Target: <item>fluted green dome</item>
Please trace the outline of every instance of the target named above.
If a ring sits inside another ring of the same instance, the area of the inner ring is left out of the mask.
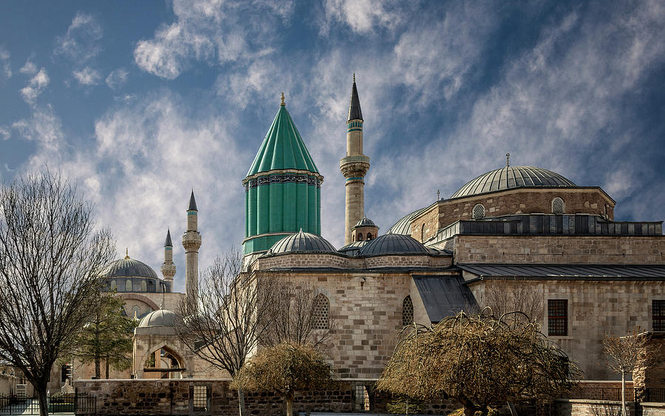
[[[281,105],[279,110],[275,117],[249,170],[246,176],[251,176],[263,172],[274,170],[292,169],[303,170],[319,173],[290,115],[286,109],[285,105]]]

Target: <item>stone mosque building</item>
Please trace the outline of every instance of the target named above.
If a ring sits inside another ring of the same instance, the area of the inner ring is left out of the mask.
[[[340,377],[366,387],[379,377],[394,348],[399,330],[413,322],[430,324],[463,310],[473,310],[491,304],[496,295],[514,296],[527,294],[545,333],[579,363],[587,379],[601,380],[615,378],[602,359],[602,340],[606,334],[625,335],[638,327],[653,332],[665,331],[665,242],[661,222],[626,222],[614,220],[615,201],[600,186],[580,186],[560,174],[538,167],[506,165],[472,179],[448,198],[440,198],[411,213],[395,213],[398,220],[383,235],[364,210],[364,177],[370,168],[370,158],[363,153],[363,116],[354,76],[346,130],[346,151],[339,168],[346,179],[345,246],[337,249],[321,235],[321,193],[324,180],[285,106],[284,98],[244,180],[245,204],[244,275],[275,279],[285,284],[311,287],[315,292],[316,323],[322,330],[335,322],[329,354]],[[173,245],[168,231],[165,246],[165,258],[161,280],[149,266],[127,257],[110,265],[106,278],[125,302],[127,316],[142,318],[135,336],[133,377],[220,377],[181,346],[173,332],[176,305],[186,294],[171,292],[175,268],[172,261]],[[183,242],[187,255],[186,291],[191,297],[196,291],[198,275],[198,250],[202,242],[197,227],[198,209],[192,192]]]

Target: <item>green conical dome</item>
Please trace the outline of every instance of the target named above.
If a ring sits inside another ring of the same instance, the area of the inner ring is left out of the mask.
[[[305,170],[315,173],[319,173],[290,115],[286,109],[285,105],[281,105],[279,109],[246,176],[251,176],[255,174],[272,170],[291,169]]]
[[[247,254],[267,251],[276,242],[288,235],[300,231],[320,235],[320,189],[323,178],[318,171],[283,101],[243,182],[245,189],[246,230],[243,251]]]

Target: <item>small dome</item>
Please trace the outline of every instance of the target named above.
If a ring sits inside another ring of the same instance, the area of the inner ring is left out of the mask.
[[[497,191],[523,187],[572,187],[576,186],[573,182],[559,174],[545,169],[527,166],[509,166],[491,171],[479,176],[468,182],[452,195],[451,199]]]
[[[160,309],[161,310],[154,311],[142,318],[139,324],[138,328],[159,327],[171,327],[175,326],[176,318],[176,314],[170,310]]]
[[[288,253],[302,253],[306,252],[310,253],[315,252],[336,252],[335,247],[321,236],[305,232],[301,230],[298,233],[287,236],[276,242],[268,252],[267,254],[270,255]]]
[[[375,223],[371,220],[366,217],[364,217],[356,223],[354,227],[354,228],[361,227],[376,227]]]
[[[355,256],[359,255],[360,250],[371,240],[364,240],[360,241],[356,241],[346,245],[339,249],[338,252],[342,253],[343,254],[351,256]]]
[[[431,252],[424,245],[411,237],[406,235],[396,234],[386,234],[368,242],[360,251],[360,256],[374,256],[392,254],[428,254]]]
[[[408,214],[396,222],[385,234],[392,234],[411,235],[411,223],[412,219],[419,215],[423,211],[428,207],[424,207]]]
[[[107,267],[103,273],[104,277],[110,278],[119,277],[142,277],[159,279],[157,275],[151,267],[140,261],[128,258],[120,259],[113,262]]]

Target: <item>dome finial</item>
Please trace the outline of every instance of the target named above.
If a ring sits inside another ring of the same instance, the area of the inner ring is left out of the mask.
[[[506,167],[510,167],[510,153],[506,153]]]
[[[281,104],[279,105],[284,106],[285,106],[285,96],[283,92],[281,94]]]
[[[126,249],[126,254],[125,259],[130,259],[129,255],[128,254],[128,246]]]
[[[353,74],[353,83],[357,82],[356,81],[355,76],[355,71]]]

